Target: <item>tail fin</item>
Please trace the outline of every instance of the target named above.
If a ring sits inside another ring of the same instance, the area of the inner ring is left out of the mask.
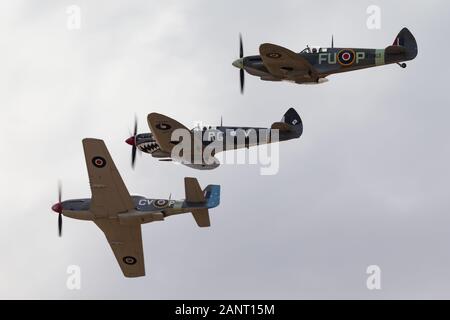
[[[411,60],[415,58],[418,54],[418,50],[417,43],[415,38],[412,34],[407,28],[403,28],[396,37],[392,45],[386,48],[386,53],[395,54],[403,54],[406,60]]]
[[[302,121],[300,117],[294,108],[290,108],[284,115],[281,120],[280,122],[276,122],[272,124],[271,129],[277,129],[283,132],[286,132],[293,133],[295,137],[300,137],[303,131],[303,126]]]
[[[207,208],[212,208],[217,207],[220,203],[220,185],[208,185],[203,191],[205,195],[207,203]]]
[[[198,182],[196,178],[186,177],[185,180],[185,186],[186,202],[194,208],[191,211],[194,218],[196,222],[199,227],[210,227],[210,221],[208,209],[216,207],[220,202],[220,185],[209,185],[202,191]]]

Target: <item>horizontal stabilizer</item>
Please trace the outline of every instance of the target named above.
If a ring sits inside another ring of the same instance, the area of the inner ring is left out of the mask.
[[[391,46],[386,47],[385,52],[387,54],[402,54],[406,53],[406,48],[402,46],[393,45]]]
[[[289,124],[282,122],[276,122],[271,125],[271,129],[277,129],[281,131],[290,131],[292,130],[292,126]]]
[[[200,209],[196,209],[192,210],[192,214],[196,222],[199,227],[209,227],[210,225],[210,219],[208,209],[204,208]]]

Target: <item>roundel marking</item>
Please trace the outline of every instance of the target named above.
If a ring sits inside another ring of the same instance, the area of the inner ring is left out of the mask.
[[[102,168],[105,167],[106,163],[106,161],[103,157],[97,156],[93,158],[92,157],[92,162],[94,166],[98,168]]]
[[[167,206],[168,205],[168,201],[163,199],[157,199],[159,200],[155,200],[153,204],[154,204],[155,207],[162,208]]]
[[[132,265],[136,264],[137,260],[135,257],[131,256],[126,256],[124,257],[123,258],[123,262],[128,265]]]
[[[350,66],[354,63],[356,55],[354,50],[350,49],[341,49],[343,50],[339,51],[337,55],[339,64],[343,66]]]
[[[171,129],[171,126],[169,124],[165,123],[158,123],[157,125],[156,123],[156,128],[160,130],[164,130],[163,131]]]
[[[276,52],[271,52],[273,53],[267,53],[266,56],[270,58],[275,59],[281,58],[281,54],[280,54]]]

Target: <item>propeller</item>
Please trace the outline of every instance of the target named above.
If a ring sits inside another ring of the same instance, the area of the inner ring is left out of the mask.
[[[243,94],[244,90],[244,86],[245,78],[243,66],[243,60],[242,60],[244,55],[243,49],[243,45],[242,36],[243,35],[239,34],[239,57],[242,61],[242,68],[240,70],[240,86],[241,94]]]
[[[52,206],[52,210],[57,213],[58,213],[58,234],[60,238],[62,235],[62,209],[63,211],[62,202],[62,187],[61,182],[58,182],[58,203],[57,203]]]
[[[134,126],[133,135],[127,139],[126,140],[125,142],[130,145],[132,146],[131,161],[132,168],[134,168],[135,163],[136,159],[136,153],[137,151],[136,142],[137,128],[138,130],[137,123],[137,117],[135,116]]]
[[[239,59],[235,60],[232,64],[234,66],[239,69],[240,69],[240,86],[241,94],[243,93],[244,89],[244,79],[245,81],[244,74],[244,57],[242,36],[243,35],[239,34]]]

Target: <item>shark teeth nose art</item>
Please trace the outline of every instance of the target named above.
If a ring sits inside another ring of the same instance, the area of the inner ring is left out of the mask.
[[[152,153],[160,149],[158,144],[155,142],[147,142],[145,143],[139,144],[138,148],[143,152],[150,153]]]

